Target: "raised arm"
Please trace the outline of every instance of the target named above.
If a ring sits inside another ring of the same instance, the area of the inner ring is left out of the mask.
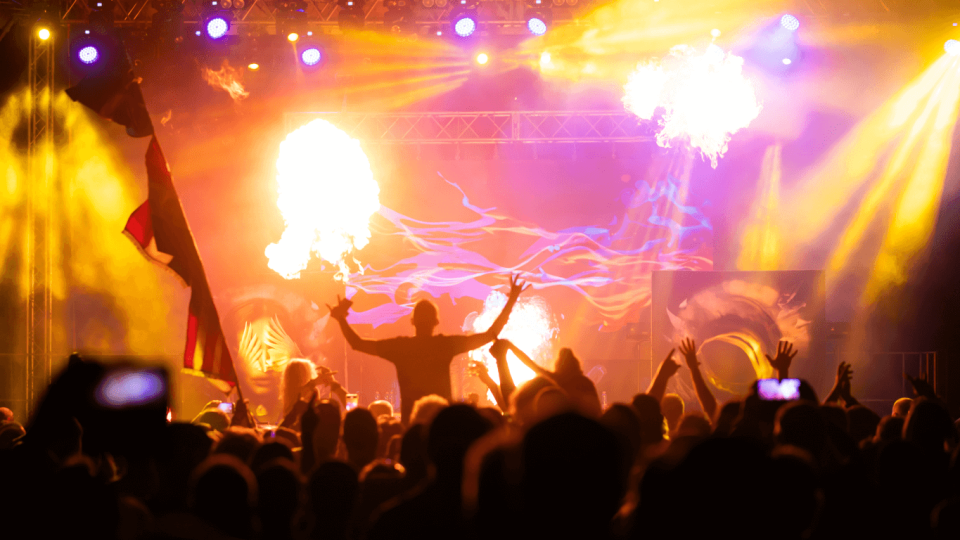
[[[660,402],[664,396],[669,379],[679,370],[680,364],[672,359],[675,349],[671,350],[662,362],[655,377],[646,393]]]
[[[687,337],[681,344],[679,350],[684,356],[687,366],[690,371],[693,384],[694,385],[697,397],[702,409],[709,419],[714,419],[717,406],[717,402],[706,383],[699,368],[699,362],[697,358],[697,350],[695,341]]]
[[[838,367],[834,385],[830,392],[824,400],[824,403],[834,403],[838,401],[843,397],[844,389],[844,385],[849,383],[852,372],[850,365],[841,361]]]
[[[785,341],[780,341],[778,345],[776,358],[772,358],[768,355],[765,355],[771,365],[777,372],[777,377],[781,380],[789,378],[789,369],[793,359],[797,355],[799,351],[794,351],[792,343]]]
[[[490,354],[496,359],[500,383],[500,388],[502,396],[503,402],[508,405],[510,397],[516,388],[506,359],[507,349],[506,345],[501,341],[496,341],[490,349]],[[508,411],[504,410],[505,414]]]
[[[373,355],[377,354],[377,341],[363,339],[352,329],[346,320],[349,310],[352,305],[352,301],[346,298],[342,299],[338,296],[338,303],[335,307],[327,306],[330,311],[330,317],[337,321],[346,340],[351,347],[357,351]]]
[[[493,396],[498,406],[505,415],[508,411],[508,405],[503,398],[499,385],[492,378],[489,374],[487,367],[483,362],[477,361],[472,361],[468,367],[468,371],[479,379],[486,386]]]
[[[455,353],[458,354],[479,348],[497,338],[499,334],[508,321],[510,314],[520,295],[529,285],[520,280],[519,275],[511,276],[510,283],[510,289],[506,304],[500,314],[486,331],[480,333],[463,336],[460,337],[456,347]]]
[[[516,357],[539,376],[553,380],[553,373],[543,368],[535,362],[523,351],[514,344],[508,340],[497,340],[504,343],[508,350],[513,351]]]

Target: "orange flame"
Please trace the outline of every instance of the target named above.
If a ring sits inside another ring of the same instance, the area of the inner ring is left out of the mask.
[[[234,101],[238,101],[248,97],[249,93],[245,89],[240,79],[238,71],[230,66],[228,61],[224,60],[221,67],[217,72],[206,67],[202,68],[202,74],[205,81],[211,86],[222,89],[228,93]]]

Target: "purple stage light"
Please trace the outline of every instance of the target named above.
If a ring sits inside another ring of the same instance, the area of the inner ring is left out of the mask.
[[[798,18],[790,14],[786,14],[781,17],[780,23],[782,27],[792,32],[797,30],[800,26],[800,22]]]
[[[527,22],[528,29],[533,35],[540,36],[546,33],[547,29],[547,25],[543,20],[538,17],[530,17]]]
[[[206,34],[212,39],[218,39],[224,36],[229,31],[229,24],[225,17],[216,16],[208,20],[206,24]]]
[[[100,53],[96,46],[88,45],[81,48],[77,53],[77,57],[80,62],[86,65],[90,65],[96,63],[100,58]]]
[[[306,49],[302,51],[300,56],[303,63],[307,66],[314,66],[318,64],[322,58],[322,55],[319,49],[315,47],[311,47]]]
[[[457,35],[461,37],[469,37],[476,31],[477,23],[474,19],[466,15],[462,15],[454,22],[454,30]]]

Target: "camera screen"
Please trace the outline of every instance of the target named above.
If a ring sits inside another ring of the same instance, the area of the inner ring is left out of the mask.
[[[799,399],[799,395],[800,379],[783,379],[782,381],[777,379],[762,379],[758,381],[758,393],[761,399],[769,401],[787,401]]]
[[[96,402],[104,407],[117,409],[144,405],[160,401],[165,397],[167,391],[165,378],[162,373],[157,370],[141,369],[124,369],[109,372],[105,375],[96,388],[95,395]]]

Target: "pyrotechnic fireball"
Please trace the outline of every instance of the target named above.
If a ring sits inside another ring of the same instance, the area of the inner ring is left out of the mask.
[[[509,340],[526,353],[539,364],[546,366],[552,351],[553,341],[559,330],[553,315],[545,300],[538,296],[527,296],[520,299],[512,311],[508,322],[500,333],[500,338]],[[482,332],[487,330],[505,306],[508,297],[502,293],[495,291],[489,294],[480,313],[469,317],[465,322],[465,329],[475,332]],[[508,362],[514,382],[518,385],[534,377],[535,373],[510,352],[508,356]],[[490,344],[468,353],[469,359],[485,363],[492,378],[499,383],[499,375],[495,361],[489,353]]]
[[[370,239],[369,219],[379,208],[379,187],[373,176],[368,159],[358,141],[328,122],[318,119],[290,133],[280,146],[280,155],[277,162],[278,206],[284,218],[286,228],[279,242],[268,246],[265,252],[269,267],[287,279],[298,278],[313,253],[339,268],[336,279],[346,281],[349,271],[344,259],[354,250],[362,249]]]
[[[748,126],[759,114],[761,107],[757,100],[753,86],[742,74],[743,59],[712,44],[701,55],[694,48],[684,45],[673,46],[667,58],[639,64],[624,87],[625,94],[622,100],[626,108],[642,119],[651,120],[658,109],[662,109],[657,136],[658,145],[668,147],[678,141],[684,141],[710,159],[712,167],[716,168],[719,158],[725,153],[732,134]]]

